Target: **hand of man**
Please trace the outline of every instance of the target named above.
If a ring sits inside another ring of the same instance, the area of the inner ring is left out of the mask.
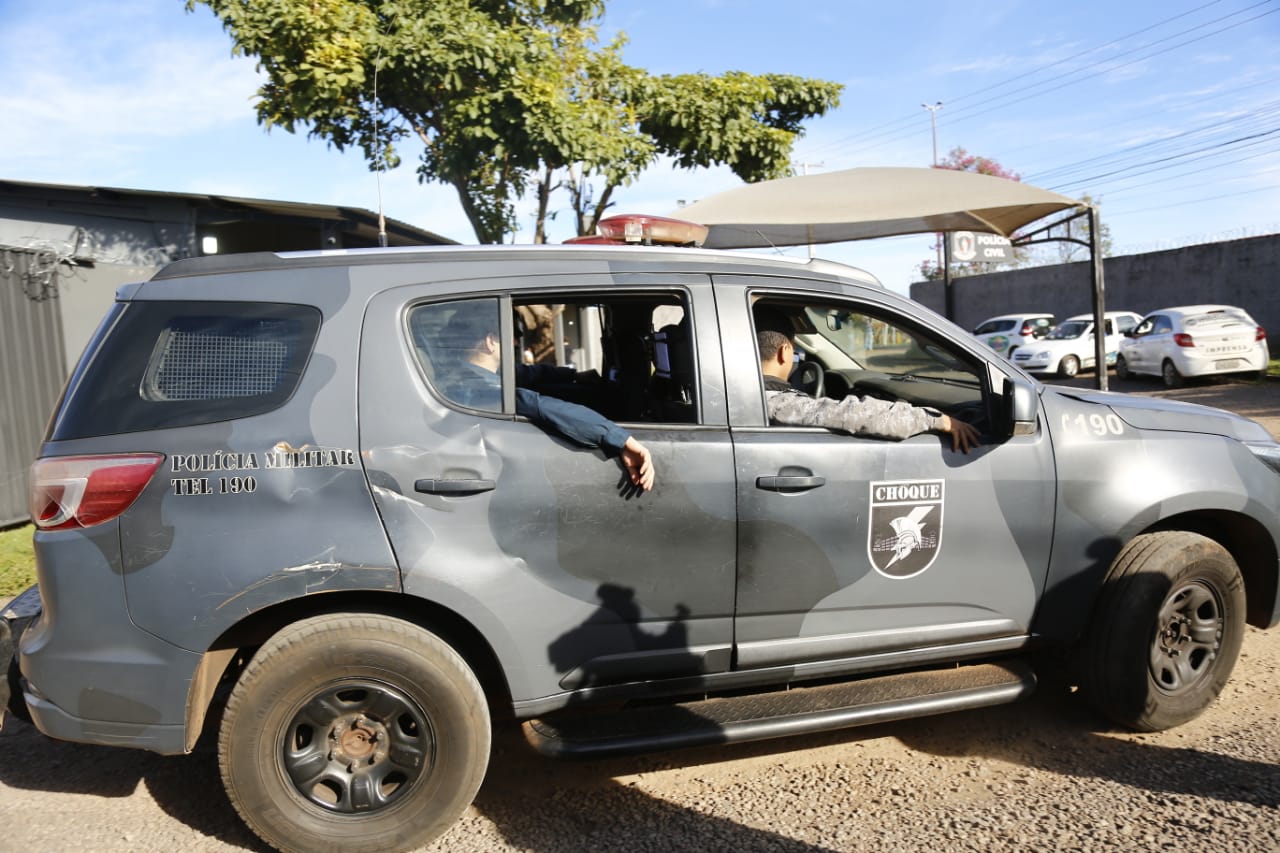
[[[957,420],[948,415],[944,415],[944,420],[942,431],[951,435],[953,450],[968,454],[968,449],[980,445],[980,435],[977,429],[966,422]]]
[[[645,491],[651,490],[654,484],[656,475],[651,456],[649,450],[636,440],[633,436],[629,436],[621,451],[620,457],[632,483]]]

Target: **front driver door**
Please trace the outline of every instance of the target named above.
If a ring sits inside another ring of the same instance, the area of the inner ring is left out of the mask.
[[[740,668],[818,664],[874,655],[881,666],[894,655],[906,663],[1019,646],[1023,643],[1045,579],[1052,533],[1054,469],[1048,436],[1043,432],[984,445],[966,455],[952,451],[948,437],[925,433],[900,441],[852,436],[821,428],[766,425],[756,353],[736,345],[729,353],[731,418],[738,468],[739,562],[735,657]],[[795,336],[796,346],[826,366],[828,394],[843,396],[846,390],[927,401],[979,421],[991,404],[989,366],[928,327],[888,300],[863,301],[827,294],[793,295],[769,290],[766,282],[716,281],[722,320],[750,328],[752,299],[801,316],[811,329]]]

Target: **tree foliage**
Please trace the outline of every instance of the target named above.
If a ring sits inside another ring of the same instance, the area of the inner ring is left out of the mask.
[[[231,36],[236,54],[256,57],[266,79],[255,104],[260,123],[326,140],[338,149],[359,148],[372,169],[394,168],[411,142],[421,146],[417,167],[420,180],[453,185],[480,242],[500,242],[516,231],[515,201],[533,191],[539,209],[534,239],[542,242],[554,192],[567,189],[579,233],[589,233],[617,187],[628,183],[663,155],[683,169],[724,164],[748,182],[786,174],[792,145],[805,120],[825,113],[839,102],[840,84],[779,74],[651,75],[622,61],[623,37],[601,46],[596,26],[604,8],[604,0],[186,0],[188,10],[208,5]]]

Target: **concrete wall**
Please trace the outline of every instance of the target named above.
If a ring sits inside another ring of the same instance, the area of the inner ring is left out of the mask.
[[[1272,354],[1280,353],[1280,234],[1192,246],[1162,252],[1107,258],[1104,265],[1105,307],[1109,310],[1128,310],[1144,314],[1163,308],[1189,304],[1220,303],[1243,307],[1267,331]],[[1027,310],[1053,313],[1058,319],[1092,311],[1092,286],[1088,261],[959,278],[953,281],[957,324],[968,330],[990,316]],[[910,297],[940,313],[944,313],[944,292],[941,280],[912,284]]]

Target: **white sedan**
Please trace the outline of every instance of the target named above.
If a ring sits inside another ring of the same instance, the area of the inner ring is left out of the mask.
[[[1122,378],[1135,374],[1160,375],[1168,388],[1180,386],[1184,377],[1243,373],[1262,376],[1267,369],[1270,357],[1264,329],[1242,308],[1223,305],[1197,305],[1162,309],[1151,313],[1122,341],[1116,365],[1117,375]]]
[[[1057,374],[1067,378],[1074,377],[1080,370],[1095,368],[1096,354],[1094,331],[1094,319],[1092,314],[1082,314],[1068,318],[1041,339],[1018,348],[1012,357],[1015,364],[1031,373]],[[1114,364],[1123,334],[1137,326],[1143,320],[1140,314],[1124,311],[1104,312],[1106,365]]]

